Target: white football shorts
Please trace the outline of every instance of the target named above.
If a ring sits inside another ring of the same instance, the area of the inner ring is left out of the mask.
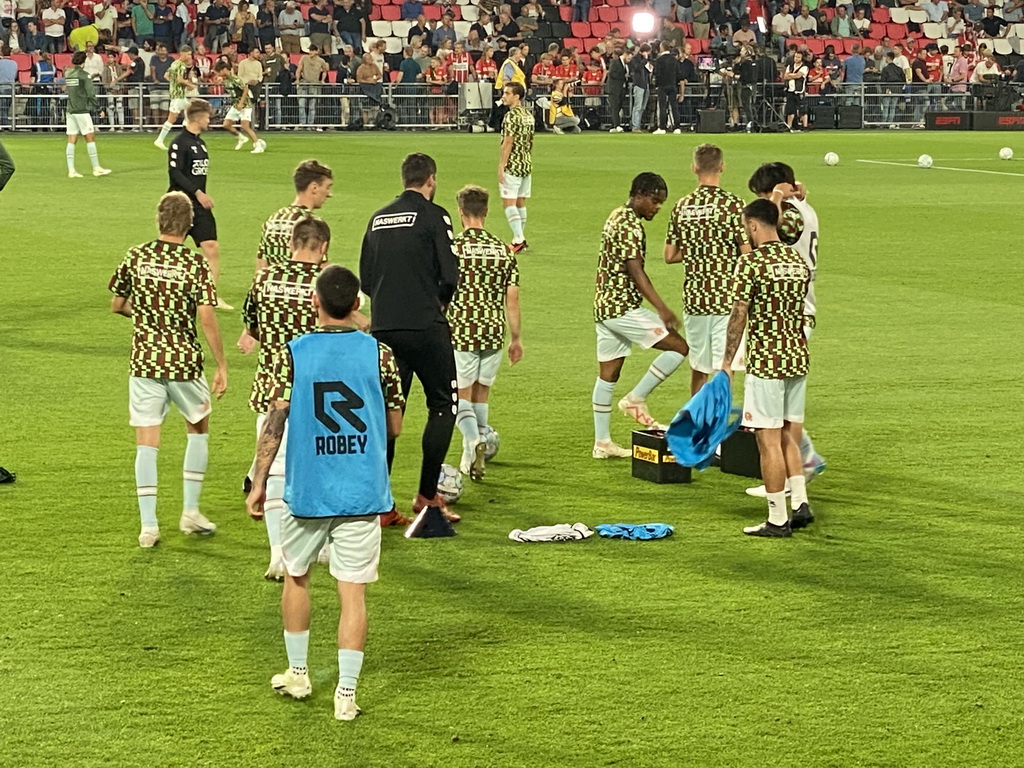
[[[763,379],[748,373],[744,379],[743,426],[755,429],[778,429],[783,427],[784,422],[803,423],[804,419],[806,392],[806,375],[779,379]]]
[[[305,575],[316,560],[325,543],[329,543],[330,561],[330,571],[333,577],[339,581],[354,583],[369,583],[377,580],[381,540],[380,518],[376,515],[348,517],[304,518],[294,517],[286,505],[281,528],[283,558],[288,574],[296,578]]]
[[[644,349],[650,349],[668,334],[668,329],[656,314],[644,308],[636,308],[619,317],[596,322],[597,342],[597,358],[600,363],[630,356],[633,343]]]
[[[503,199],[530,198],[532,189],[532,175],[524,177],[518,177],[505,173],[504,178],[504,183],[499,183],[499,196]]]
[[[188,104],[191,100],[191,98],[175,98],[170,100],[169,108],[169,112],[172,113],[180,114],[184,112]]]
[[[145,427],[160,426],[165,419],[172,402],[176,405],[183,416],[190,424],[196,424],[211,413],[212,407],[209,387],[205,378],[186,381],[174,381],[164,378],[145,378],[132,376],[129,380],[129,399],[130,427]]]
[[[68,113],[66,116],[66,135],[87,135],[94,134],[95,130],[91,116],[89,113],[76,114]]]
[[[466,388],[478,382],[488,387],[492,386],[496,378],[500,367],[502,356],[502,349],[495,350],[463,351],[455,350],[455,357],[458,389]]]
[[[272,463],[269,471],[269,475],[285,476],[286,451],[288,434],[288,424],[286,420],[281,442],[277,455]],[[257,416],[256,424],[257,444],[267,418],[267,414],[261,414]],[[255,468],[255,460],[253,466]]]
[[[251,122],[252,112],[252,106],[241,110],[231,107],[226,114],[226,119],[235,122],[240,122],[242,121]]]

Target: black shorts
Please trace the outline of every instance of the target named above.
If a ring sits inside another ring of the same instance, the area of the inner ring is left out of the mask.
[[[392,349],[398,366],[404,395],[408,396],[414,374],[419,379],[425,394],[427,407],[430,412],[441,412],[451,408],[453,415],[457,407],[456,371],[450,328],[446,323],[438,323],[424,330],[391,330],[373,331],[373,336]]]
[[[215,219],[211,211],[199,205],[194,205],[194,211],[193,224],[188,234],[196,245],[199,246],[206,241],[217,241],[217,228]]]
[[[787,116],[791,115],[800,116],[803,114],[803,94],[787,92],[786,97],[784,114]]]

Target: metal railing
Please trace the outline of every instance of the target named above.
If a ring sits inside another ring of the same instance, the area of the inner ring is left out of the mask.
[[[282,88],[275,84],[262,84],[255,89],[253,119],[257,128],[275,130],[338,130],[380,127],[410,129],[487,130],[497,98],[491,83],[468,83],[453,92],[426,85],[297,84]],[[802,106],[810,114],[827,114],[830,107],[858,107],[864,127],[909,127],[923,124],[925,112],[984,110],[989,102],[977,88],[927,84],[876,83],[842,84],[825,92],[805,95]],[[688,86],[684,100],[679,104],[680,124],[668,123],[667,128],[688,128],[696,122],[699,109],[719,108],[730,118],[730,106],[738,104],[740,125],[778,123],[784,114],[785,92],[780,84],[742,86],[738,96],[715,84]],[[168,89],[152,83],[125,83],[112,88],[97,86],[99,107],[92,117],[98,130],[151,130],[164,124],[170,102]],[[0,84],[0,129],[35,130],[64,130],[67,97],[60,82],[47,85]],[[569,104],[585,126],[612,128],[608,95],[577,91],[570,95]],[[221,122],[231,105],[221,86],[205,85],[198,93],[214,105],[213,124]],[[642,128],[658,128],[658,97],[653,90],[643,114]],[[546,89],[536,88],[532,94],[539,121],[546,121]],[[628,89],[622,100],[621,123],[628,124],[632,106]]]

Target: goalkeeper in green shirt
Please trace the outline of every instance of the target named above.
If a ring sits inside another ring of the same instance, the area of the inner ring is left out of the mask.
[[[251,127],[252,101],[248,83],[243,83],[232,71],[232,67],[229,62],[222,60],[215,65],[215,73],[222,78],[224,88],[231,100],[231,105],[224,120],[223,127],[237,137],[236,150],[240,150],[250,138],[254,147],[251,153],[255,154],[264,153],[266,146],[266,142],[259,138]],[[244,134],[239,132],[234,126],[235,122],[240,122]]]
[[[91,77],[82,67],[86,59],[86,51],[77,51],[72,56],[72,67],[65,72],[65,83],[67,95],[66,124],[67,143],[66,148],[66,156],[69,178],[83,178],[75,169],[75,156],[77,139],[80,134],[85,136],[89,158],[92,165],[93,176],[103,176],[112,172],[100,166],[95,141],[95,131],[90,113],[99,108],[95,89]]]

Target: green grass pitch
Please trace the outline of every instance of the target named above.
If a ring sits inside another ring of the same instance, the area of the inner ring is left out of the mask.
[[[807,421],[830,469],[809,488],[818,523],[789,541],[749,540],[739,529],[764,518],[763,502],[744,496],[745,480],[709,470],[688,486],[657,486],[632,479],[628,462],[592,461],[590,395],[596,371],[591,305],[600,227],[639,170],[657,170],[668,179],[670,203],[691,189],[690,152],[700,137],[538,136],[528,230],[531,249],[521,257],[525,360],[498,378],[491,412],[503,446],[484,483],[470,485],[459,507],[465,519],[455,540],[409,542],[386,530],[380,581],[369,589],[371,630],[359,696],[366,715],[350,725],[332,720],[337,607],[328,573],[314,573],[313,699],[299,704],[273,695],[268,678],[286,666],[275,584],[264,582],[265,531],[246,517],[239,486],[254,449],[254,416],[245,408],[254,362],[233,348],[241,327],[237,313],[218,313],[229,356],[229,393],[215,408],[203,509],[221,528],[208,540],[178,535],[184,434],[176,412],[164,427],[158,511],[165,539],[155,551],[139,550],[126,381],[130,322],[110,314],[107,280],[127,247],[154,236],[154,203],[167,186],[164,158],[147,137],[99,136],[100,159],[112,176],[67,180],[61,136],[5,138],[19,170],[0,200],[3,220],[0,292],[0,463],[19,473],[17,484],[0,488],[0,544],[3,591],[0,636],[0,766],[230,766],[1019,766],[1024,742],[1020,680],[1022,549],[1019,409],[1021,404],[1019,207],[1024,167],[996,159],[1001,145],[1024,151],[1018,139],[997,134],[823,133],[803,136],[709,136],[726,150],[724,186],[741,194],[755,165],[780,158],[794,165],[821,217],[818,330],[813,342]],[[264,156],[232,152],[233,140],[217,131],[207,137],[223,258],[222,294],[240,308],[264,218],[292,198],[290,171],[311,155],[336,169],[335,196],[323,211],[334,231],[331,260],[354,266],[368,215],[399,192],[398,164],[409,150],[429,151],[440,163],[438,201],[454,212],[454,193],[466,182],[496,189],[497,138],[447,135],[270,135]],[[573,522],[672,522],[677,534],[665,542],[520,545],[506,539],[513,527]],[[406,504],[414,494],[423,398],[414,390],[394,476],[395,498]],[[648,227],[648,269],[657,288],[679,308],[680,271],[660,262],[669,206]],[[687,398],[685,367],[652,397],[653,414],[667,420]],[[627,362],[616,398],[637,380],[653,354],[640,352]],[[909,164],[926,151],[937,168],[864,164],[859,158]],[[612,436],[628,443],[630,426],[616,411]],[[509,237],[499,208],[490,229]],[[838,168],[821,163],[830,149],[843,158]]]

